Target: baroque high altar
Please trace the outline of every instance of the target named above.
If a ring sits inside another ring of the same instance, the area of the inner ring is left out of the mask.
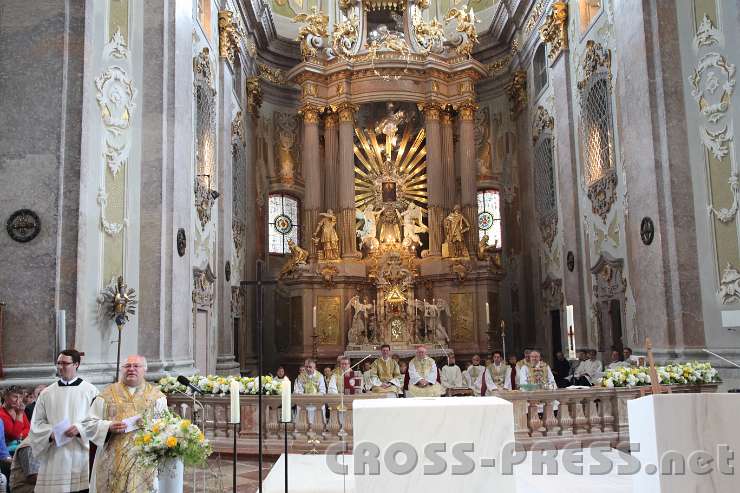
[[[440,21],[425,22],[421,14],[428,6],[428,1],[392,2],[368,0],[361,2],[341,1],[342,16],[335,21],[333,33],[328,31],[328,18],[318,11],[299,16],[301,49],[304,61],[288,73],[288,78],[301,86],[302,149],[305,190],[300,244],[290,243],[292,253],[282,269],[277,303],[287,305],[278,324],[289,325],[290,348],[282,348],[288,360],[312,355],[327,358],[345,352],[359,357],[387,342],[401,353],[413,351],[414,345],[425,343],[441,354],[450,346],[464,355],[500,346],[500,333],[493,336],[486,319],[490,310],[491,326],[498,320],[498,286],[502,276],[499,251],[478,234],[475,140],[476,82],[486,74],[484,66],[469,55],[477,39],[473,11],[452,9],[444,20],[453,34],[447,36]],[[323,131],[324,153],[320,152],[320,135]]]

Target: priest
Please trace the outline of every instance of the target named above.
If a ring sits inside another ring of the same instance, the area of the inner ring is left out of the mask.
[[[445,390],[452,388],[456,388],[463,387],[463,375],[461,369],[456,363],[455,357],[454,353],[450,352],[447,359],[447,365],[440,370],[441,378],[441,383]]]
[[[361,377],[357,383],[356,381],[354,373],[350,368],[350,359],[347,357],[341,357],[339,363],[338,371],[333,372],[328,385],[328,394],[347,394],[352,395],[362,392],[361,381]]]
[[[524,385],[535,385],[542,389],[547,389],[551,390],[557,388],[554,377],[549,367],[545,362],[541,361],[540,351],[532,350],[529,355],[529,363],[522,365],[518,372],[519,386]]]
[[[485,368],[485,367],[481,365],[481,357],[477,354],[472,357],[472,364],[463,373],[463,381],[464,385],[471,389],[476,396],[480,395],[481,388],[475,385]]]
[[[35,489],[39,493],[75,492],[89,490],[89,436],[85,433],[82,423],[99,391],[95,386],[77,376],[82,354],[73,349],[65,349],[58,355],[56,363],[59,380],[43,390],[36,401],[29,435],[27,441],[30,445],[33,457],[40,463]],[[55,434],[54,427],[62,433]]]
[[[310,358],[305,361],[306,367],[305,372],[300,373],[294,384],[294,394],[301,395],[299,394],[307,395],[326,394],[326,384],[324,376],[320,372],[316,370],[316,362]],[[314,426],[318,425],[316,418],[316,405],[307,405],[306,407],[309,422]],[[300,416],[300,405],[297,409]],[[321,409],[326,409],[323,405]]]
[[[370,388],[373,393],[383,393],[390,397],[396,397],[402,388],[401,375],[399,365],[390,355],[391,350],[388,344],[381,345],[381,356],[374,361],[366,375],[366,380]]]
[[[140,418],[146,414],[155,417],[164,413],[167,407],[166,398],[156,386],[144,381],[148,363],[143,356],[134,355],[128,357],[123,364],[121,376],[118,382],[110,385],[93,401],[88,418],[83,421],[84,433],[97,447],[90,487],[90,493],[141,493],[153,491],[156,485],[156,469],[138,467],[134,450],[134,431]]]
[[[486,396],[495,395],[495,392],[504,389],[511,390],[511,368],[503,360],[503,354],[499,351],[495,351],[492,356],[492,362],[480,376],[476,386],[481,389],[481,395]]]
[[[437,366],[433,359],[426,355],[427,351],[425,345],[419,345],[416,350],[416,355],[409,363],[409,385],[407,393],[408,397],[436,397],[441,396],[445,392],[443,387],[438,382],[439,378]]]

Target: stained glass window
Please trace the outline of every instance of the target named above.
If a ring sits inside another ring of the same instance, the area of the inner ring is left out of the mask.
[[[492,245],[496,244],[501,248],[501,223],[500,196],[498,190],[482,190],[477,193],[479,239],[482,239],[484,235],[488,235],[488,245]]]
[[[299,205],[298,200],[291,196],[280,194],[270,194],[269,199],[268,219],[269,227],[269,252],[277,254],[285,254],[290,252],[288,244],[289,239],[298,244],[299,220]]]

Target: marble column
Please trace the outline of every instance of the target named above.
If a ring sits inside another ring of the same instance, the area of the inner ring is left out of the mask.
[[[426,133],[427,163],[428,220],[429,226],[429,256],[441,256],[441,245],[443,240],[442,227],[445,214],[444,207],[445,190],[443,173],[442,144],[440,125],[440,118],[441,108],[436,104],[428,104],[424,109]]]
[[[321,208],[321,181],[319,135],[319,108],[312,105],[304,105],[301,111],[303,118],[303,170],[305,182],[305,189],[303,215],[304,238],[306,238],[307,249],[311,258],[316,258],[316,248],[311,240],[317,223],[317,219]]]
[[[461,184],[460,203],[463,213],[470,224],[470,229],[466,235],[466,243],[470,254],[474,256],[477,249],[478,238],[477,217],[477,169],[475,151],[474,124],[477,106],[474,102],[470,101],[461,105],[459,109],[460,131],[459,145],[461,150],[460,157],[460,172]]]
[[[442,176],[444,191],[444,199],[443,204],[445,212],[449,212],[455,204],[456,181],[455,177],[454,160],[454,146],[453,137],[454,133],[453,124],[453,117],[450,111],[442,111],[440,115],[442,148]]]
[[[262,223],[256,221],[257,207],[256,203],[257,191],[256,154],[257,134],[256,129],[259,117],[259,104],[247,104],[248,113],[244,121],[244,125],[246,148],[246,193],[247,199],[245,203],[247,220],[245,226],[245,240],[249,246],[249,240],[258,237],[258,228],[264,227]],[[254,331],[250,329],[254,324],[256,317],[255,290],[254,286],[247,286],[243,294],[245,303],[246,323],[241,326],[245,328],[238,341],[239,347],[240,365],[241,369],[254,368],[256,364],[256,344],[254,340]],[[256,274],[257,250],[248,246],[245,250],[245,274],[247,280],[255,280]]]
[[[324,206],[329,209],[338,210],[338,189],[337,185],[338,177],[338,145],[338,114],[334,112],[326,113],[324,121],[325,156],[324,163]]]
[[[355,229],[354,177],[354,118],[357,108],[349,104],[344,104],[339,107],[339,146],[338,177],[338,232],[340,239],[342,258],[358,258],[362,255],[357,251]]]

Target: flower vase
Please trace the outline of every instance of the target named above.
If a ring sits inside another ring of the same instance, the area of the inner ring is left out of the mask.
[[[163,458],[158,465],[158,493],[183,493],[183,488],[184,468],[182,460],[179,458]]]

